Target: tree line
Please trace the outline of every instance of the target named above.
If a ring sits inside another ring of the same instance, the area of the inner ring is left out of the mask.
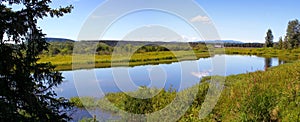
[[[64,81],[61,73],[54,70],[55,66],[50,63],[37,63],[40,54],[44,51],[48,49],[48,44],[44,38],[46,36],[37,25],[37,21],[49,16],[52,17],[60,17],[67,13],[71,12],[73,6],[62,7],[55,9],[50,7],[51,0],[1,0],[0,3],[0,69],[0,120],[3,121],[37,122],[48,121],[69,121],[71,118],[68,113],[72,108],[72,104],[69,100],[62,97],[57,97],[57,96],[53,89]],[[15,5],[22,7],[16,10],[11,7]]]
[[[49,48],[42,53],[45,55],[54,56],[59,54],[62,55],[70,55],[74,53],[79,54],[84,54],[88,52],[95,52],[95,54],[104,55],[109,55],[113,53],[114,51],[121,54],[124,53],[130,53],[128,52],[135,53],[156,52],[165,51],[179,51],[200,50],[208,50],[208,49],[204,43],[189,43],[191,44],[183,43],[175,43],[171,42],[169,43],[165,43],[155,42],[146,44],[146,42],[136,44],[135,42],[129,43],[131,42],[119,42],[122,44],[115,45],[113,45],[109,42],[98,41],[95,49],[87,44],[85,46],[85,42],[49,42]],[[74,50],[76,52],[73,52],[74,45],[76,43],[81,43],[82,47],[80,50]]]
[[[282,36],[280,37],[278,42],[276,43],[273,42],[274,38],[271,28],[270,30],[269,28],[266,34],[267,36],[265,38],[265,47],[273,47],[279,49],[292,49],[299,48],[300,46],[300,24],[298,20],[299,19],[294,19],[296,20],[289,21],[285,36]]]

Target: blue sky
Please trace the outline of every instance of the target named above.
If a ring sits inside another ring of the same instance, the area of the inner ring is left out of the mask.
[[[268,28],[272,29],[275,37],[274,41],[278,40],[279,36],[284,36],[288,21],[295,19],[300,19],[300,13],[299,0],[222,0],[195,0],[196,3],[203,8],[207,15],[190,18],[190,21],[199,20],[215,26],[222,40],[237,40],[245,42],[264,42],[265,34]],[[161,12],[145,10],[129,14],[118,21],[108,29],[101,39],[124,39],[124,35],[132,32],[139,27],[147,27],[150,25],[160,25],[176,32],[180,36],[189,40],[194,40],[201,39],[186,23],[172,15]],[[68,5],[71,4],[74,6],[74,10],[69,14],[59,19],[47,18],[39,22],[39,25],[47,35],[47,37],[54,37],[67,38],[77,40],[81,29],[85,22],[91,17],[94,10],[95,10],[105,2],[104,0],[53,0],[51,6],[55,7]],[[173,6],[178,8],[178,11],[189,11],[187,7],[179,7],[183,4],[174,0],[174,2],[168,6]],[[121,9],[125,5],[116,4],[113,9]],[[107,18],[114,12],[107,11]],[[100,38],[86,37],[86,39],[98,39]],[[98,24],[101,24],[101,19],[99,18]],[[130,3],[133,7],[136,4]],[[84,37],[79,39],[85,39]]]

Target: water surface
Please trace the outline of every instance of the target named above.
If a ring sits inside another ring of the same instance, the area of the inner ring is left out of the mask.
[[[278,60],[278,58],[266,58],[254,56],[230,55],[217,55],[210,58],[202,58],[198,60],[194,61],[186,61],[169,64],[150,65],[130,67],[101,68],[85,70],[63,71],[63,75],[66,81],[55,90],[59,96],[62,96],[67,98],[79,96],[91,96],[101,98],[105,93],[114,92],[124,92],[137,90],[139,86],[143,86],[161,88],[165,88],[167,89],[171,87],[179,91],[190,87],[196,84],[200,81],[203,76],[214,75],[228,76],[229,75],[240,74],[249,72],[253,72],[259,70],[264,70],[268,67],[276,66],[283,63],[282,61]],[[218,72],[214,70],[220,67],[224,68],[224,71]]]

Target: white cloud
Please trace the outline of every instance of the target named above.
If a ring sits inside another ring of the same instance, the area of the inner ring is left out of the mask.
[[[181,35],[181,38],[185,41],[196,41],[203,40],[199,37],[195,37],[191,36]],[[180,38],[180,40],[181,40],[181,39]]]
[[[202,22],[208,24],[212,23],[211,22],[210,18],[206,16],[202,16],[201,15],[197,16],[191,19],[190,21],[193,22]]]
[[[192,75],[198,78],[200,78],[205,77],[210,75],[210,71],[209,73],[210,69],[209,71],[195,72],[191,72]]]

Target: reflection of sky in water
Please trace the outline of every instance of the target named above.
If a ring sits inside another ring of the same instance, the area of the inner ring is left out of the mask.
[[[201,76],[212,75],[225,75],[221,72],[214,71],[213,68],[217,68],[220,66],[224,66],[224,61],[216,60],[224,58],[224,56],[217,56],[210,58],[200,59],[196,61],[186,61],[169,64],[152,65],[140,66],[125,68],[102,68],[90,70],[67,71],[63,71],[63,75],[66,81],[55,90],[59,96],[69,97],[78,96],[77,90],[80,91],[79,96],[93,96],[98,97],[103,95],[99,93],[99,87],[104,93],[113,92],[128,91],[132,91],[136,90],[139,86],[143,86],[160,88],[164,88],[168,89],[171,86],[179,91],[187,88],[199,83]],[[253,56],[241,56],[233,55],[235,56],[226,55],[225,58],[226,75],[228,75],[245,73],[260,70],[264,70],[266,60],[264,58]],[[273,58],[269,60],[272,67],[278,65],[278,58]],[[216,64],[217,67],[212,67],[212,60]],[[74,82],[74,77],[76,78],[75,83]],[[113,74],[114,72],[115,78],[114,78]]]

